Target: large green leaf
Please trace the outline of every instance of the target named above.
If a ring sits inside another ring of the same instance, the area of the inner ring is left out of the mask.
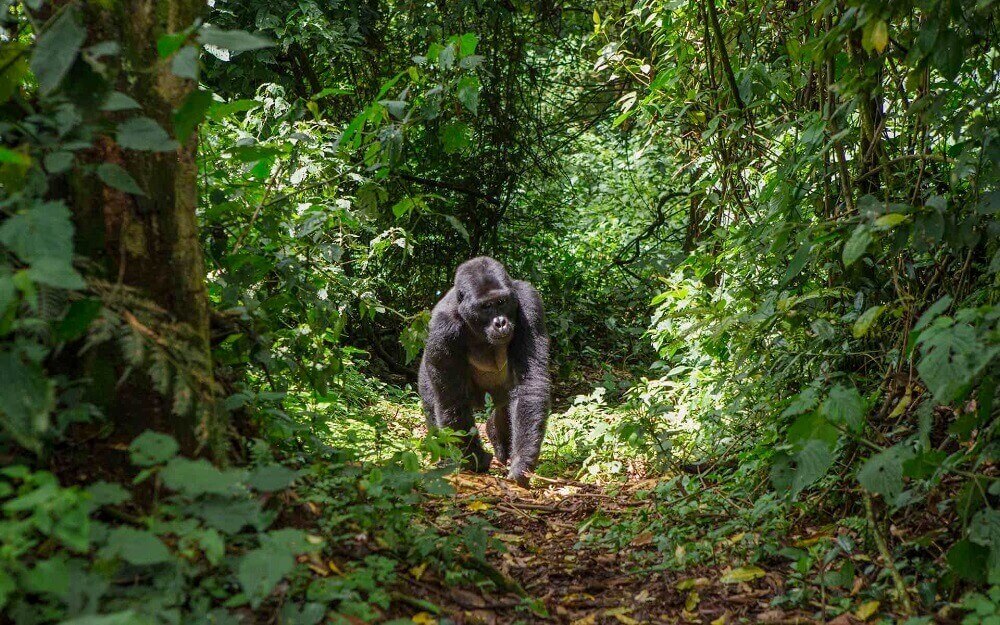
[[[168,152],[176,150],[179,146],[177,142],[171,139],[165,130],[153,120],[147,117],[135,117],[120,123],[117,128],[116,139],[119,145],[124,148],[142,151]]]
[[[13,216],[0,224],[0,241],[20,258],[28,263],[44,258],[57,259],[67,264],[72,260],[72,244],[73,228],[69,208],[61,201],[52,201],[36,205]]]
[[[858,391],[852,386],[845,386],[838,384],[833,387],[821,406],[820,411],[831,423],[845,427],[854,432],[860,432],[864,426],[865,404]]]
[[[867,491],[883,495],[887,503],[893,503],[903,491],[903,463],[913,455],[911,450],[895,446],[871,456],[862,466],[858,473],[858,480]]]
[[[132,463],[138,466],[150,466],[164,462],[174,457],[179,449],[179,445],[173,437],[163,433],[146,430],[132,441],[129,447],[130,458]]]
[[[228,50],[233,53],[237,53],[269,47],[275,45],[271,41],[263,37],[251,34],[242,30],[232,30],[228,31],[209,26],[205,26],[199,33],[199,41],[203,44]]]
[[[193,496],[207,494],[226,495],[236,493],[243,477],[242,471],[232,470],[222,471],[203,459],[192,460],[187,458],[175,457],[164,468],[161,475],[164,485],[171,489]]]
[[[130,194],[146,196],[145,192],[125,169],[118,165],[113,163],[103,163],[97,166],[97,173],[100,179],[106,184],[111,187]]]
[[[872,240],[870,228],[864,224],[860,224],[856,228],[844,246],[842,254],[844,265],[848,267],[858,260],[864,254]]]
[[[788,492],[789,497],[794,498],[803,490],[825,475],[832,465],[835,458],[831,449],[827,443],[821,440],[814,439],[807,441],[795,454],[781,454],[775,459],[771,472],[771,478],[776,490]]]
[[[271,592],[280,580],[292,571],[294,567],[294,558],[291,551],[275,544],[253,550],[245,554],[241,559],[238,566],[237,578],[244,591],[251,600],[251,605],[258,606]]]
[[[921,333],[918,342],[921,346],[922,356],[917,365],[917,369],[921,377],[933,393],[936,400],[942,403],[949,403],[963,397],[976,377],[997,354],[1000,347],[986,345],[977,337],[975,329],[966,323],[956,323],[951,318],[940,317]]]
[[[86,37],[86,30],[79,22],[77,6],[71,4],[65,7],[47,29],[39,35],[36,41],[30,64],[32,71],[35,75],[42,93],[47,94],[56,89],[73,64]]]
[[[55,401],[53,385],[38,365],[32,362],[24,361],[13,352],[0,350],[0,426],[20,444],[38,452],[41,444],[40,436],[48,430],[50,413],[54,406]]]
[[[170,553],[166,546],[157,536],[150,532],[129,527],[119,527],[112,530],[108,538],[106,553],[118,556],[131,564],[139,566],[153,565],[169,561],[171,557]]]

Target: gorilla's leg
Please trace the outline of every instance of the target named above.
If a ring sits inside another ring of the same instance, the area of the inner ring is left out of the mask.
[[[447,427],[459,432],[461,439],[462,463],[464,469],[482,473],[488,472],[492,459],[492,455],[484,449],[472,414],[470,402],[461,402],[447,406],[443,406],[439,403],[436,407],[434,418],[438,427]]]
[[[508,476],[522,486],[528,487],[528,479],[525,473],[534,469],[537,464],[546,425],[548,402],[548,395],[544,387],[525,384],[516,389],[516,396],[511,403],[511,459]]]
[[[486,426],[489,439],[498,460],[503,464],[507,464],[510,457],[511,434],[510,425],[510,405],[499,405],[494,407]]]

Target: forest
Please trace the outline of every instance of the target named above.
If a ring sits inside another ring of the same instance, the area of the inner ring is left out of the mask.
[[[1000,624],[1000,110],[999,4],[991,0],[226,0],[0,0],[0,625],[713,624]],[[425,386],[442,402],[492,381],[463,342],[451,367],[435,370],[446,314],[432,309],[451,300],[457,334],[473,337],[458,266],[481,255],[498,260],[518,288],[512,333],[492,365],[515,390],[489,392],[458,421],[433,417]],[[541,445],[538,459],[518,456],[529,383]],[[530,292],[541,297],[528,361],[520,353]],[[490,415],[510,410],[515,450],[507,470],[504,443]],[[480,439],[495,457],[470,468],[467,444]]]

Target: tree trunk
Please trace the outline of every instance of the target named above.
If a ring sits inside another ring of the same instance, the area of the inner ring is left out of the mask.
[[[95,261],[107,278],[106,307],[121,317],[121,330],[142,339],[145,346],[144,366],[137,366],[127,350],[107,345],[85,365],[95,383],[95,394],[116,426],[116,438],[132,436],[148,428],[173,434],[184,453],[207,455],[221,461],[225,454],[225,417],[214,401],[216,393],[209,343],[209,309],[203,256],[197,230],[197,132],[172,152],[125,150],[108,137],[97,139],[93,161],[115,163],[127,170],[146,193],[145,197],[116,190],[89,177],[73,180],[72,203],[78,228],[78,251]],[[116,88],[134,98],[143,108],[138,114],[151,118],[172,134],[172,113],[197,86],[197,81],[174,76],[169,60],[158,59],[157,42],[161,35],[180,32],[191,26],[205,5],[200,0],[132,0],[106,3],[88,3],[85,13],[89,42],[111,40],[121,42],[121,63]],[[109,121],[117,122],[134,114],[109,113]]]

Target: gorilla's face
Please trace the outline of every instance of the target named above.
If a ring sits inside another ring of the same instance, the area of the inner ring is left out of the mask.
[[[514,335],[518,304],[509,276],[499,263],[490,259],[474,259],[460,266],[456,274],[455,285],[459,314],[469,329],[492,345],[504,346],[511,342]]]

